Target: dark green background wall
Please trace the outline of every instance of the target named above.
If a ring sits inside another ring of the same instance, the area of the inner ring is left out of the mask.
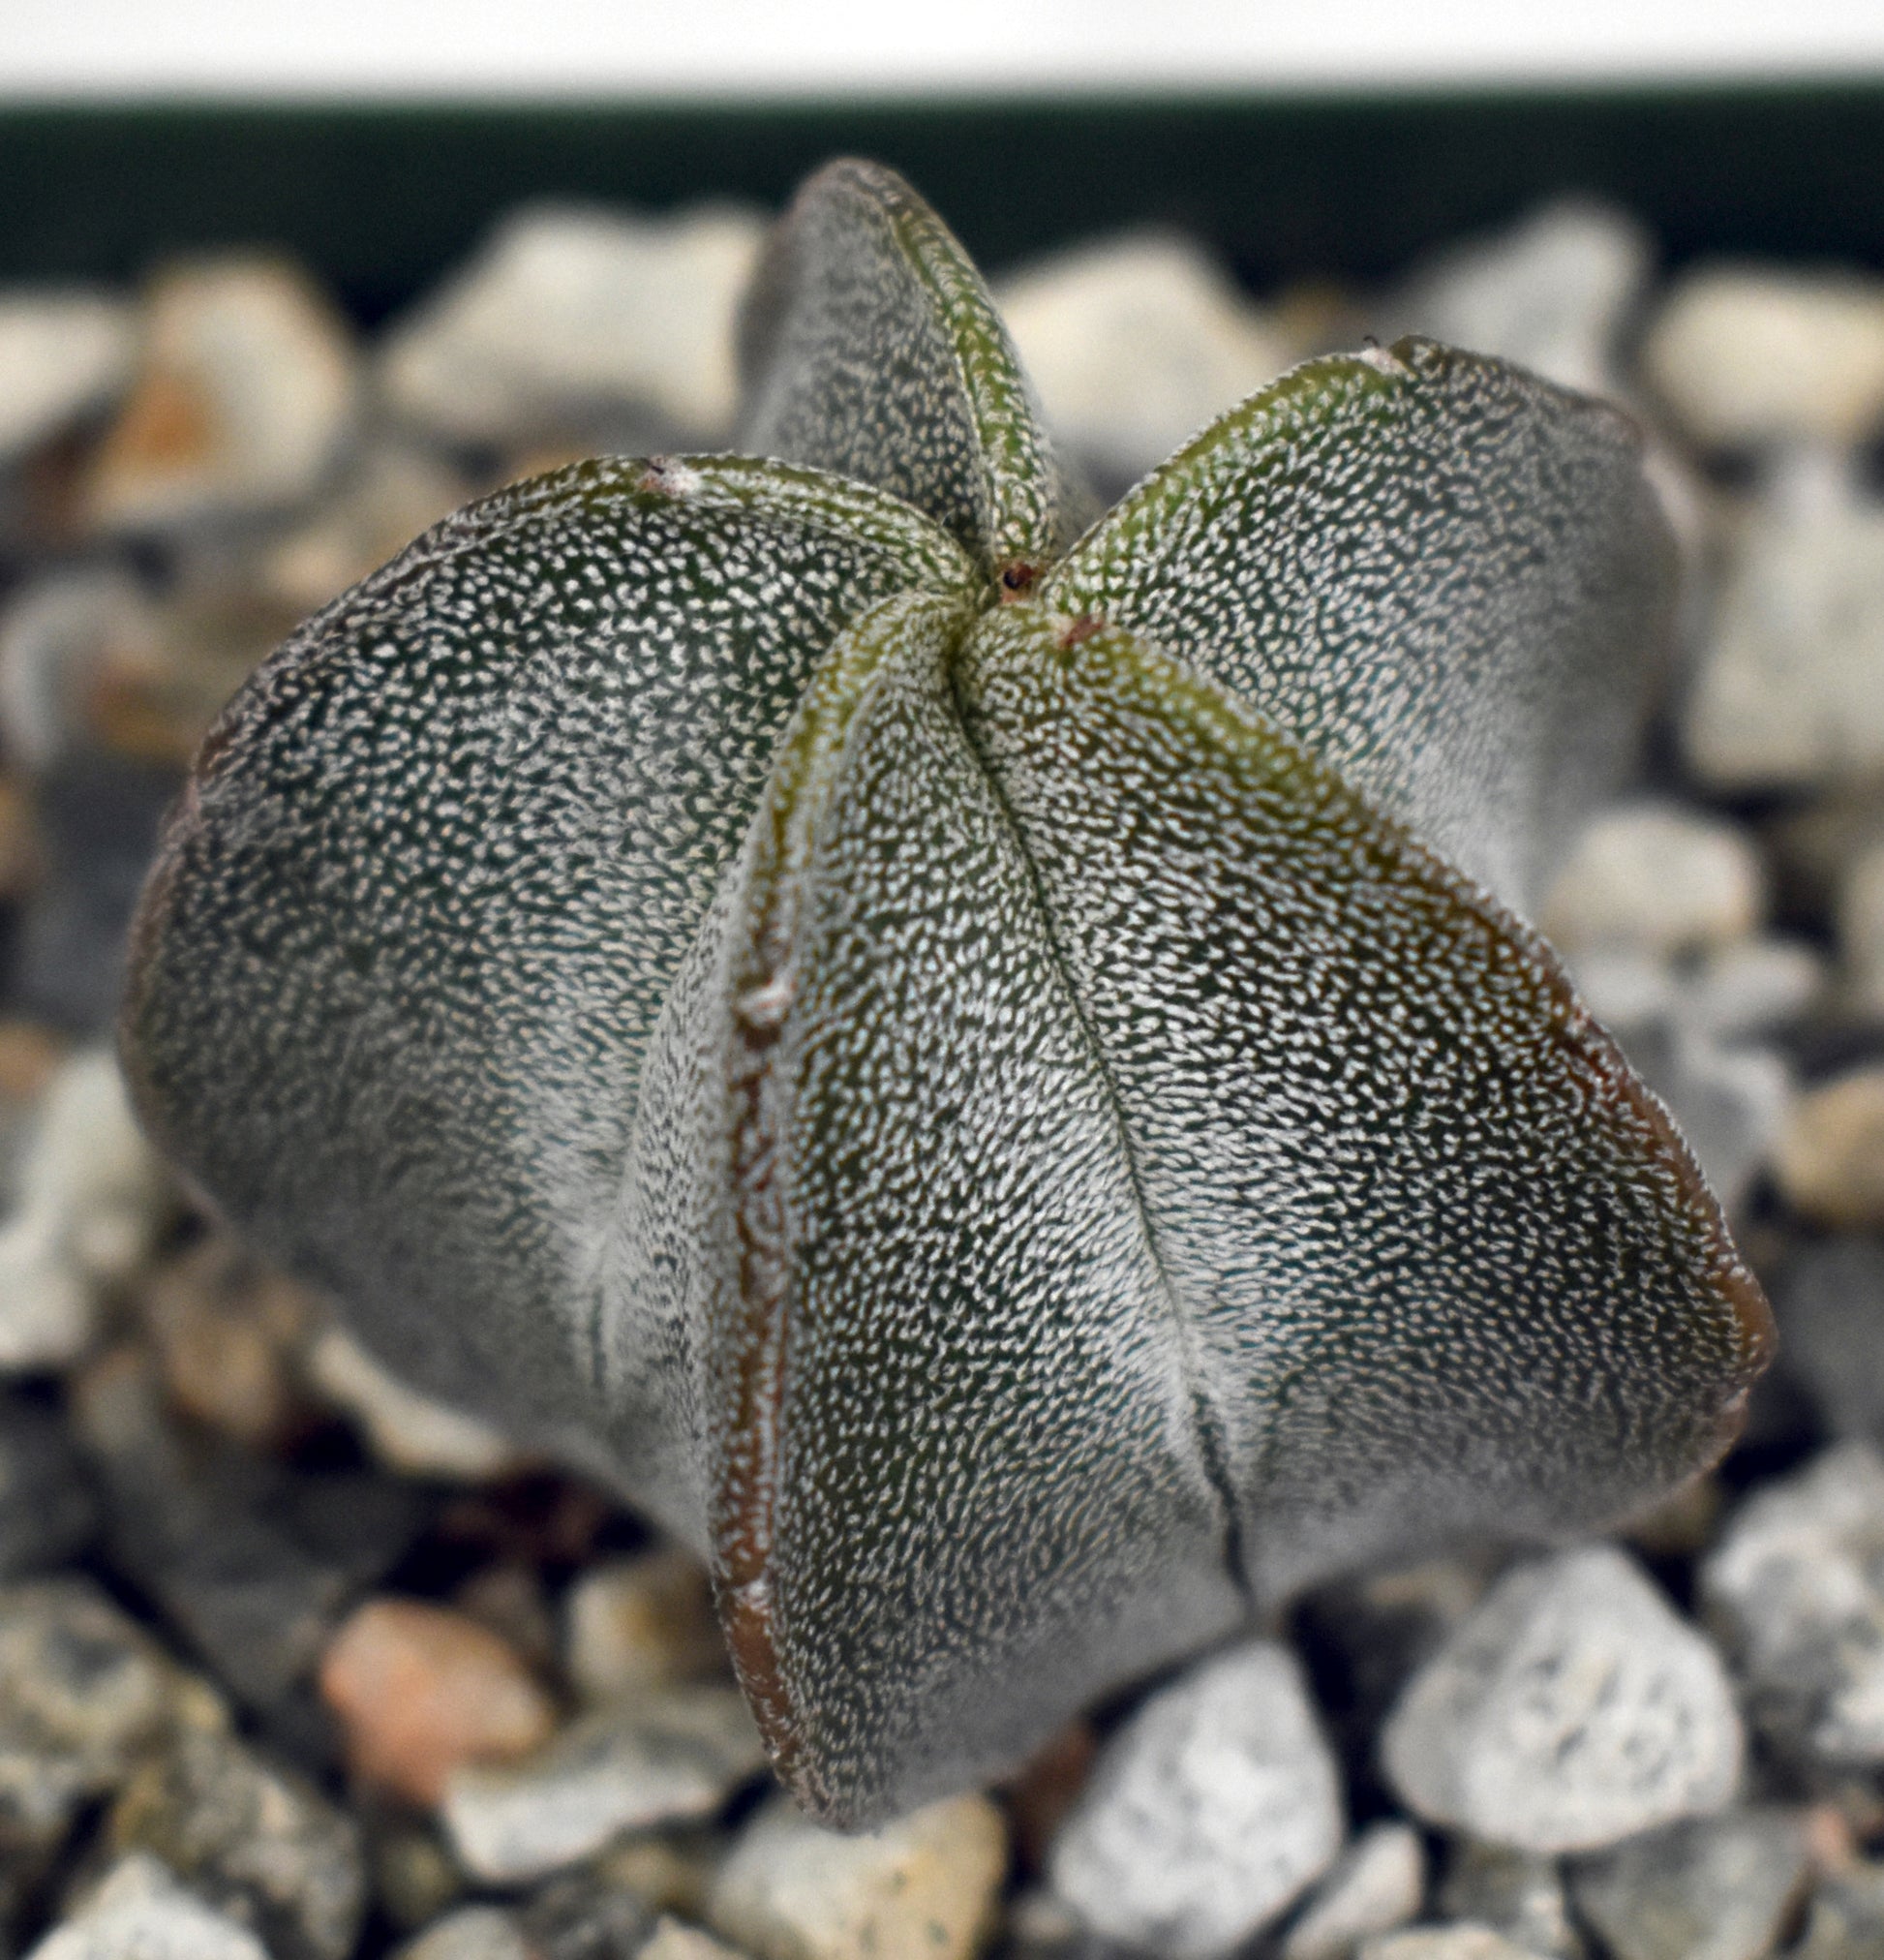
[[[1306,272],[1368,278],[1397,266],[1430,243],[1511,215],[1551,192],[1579,189],[1614,198],[1649,221],[1673,260],[1715,250],[1884,264],[1884,79],[1866,85],[1635,93],[827,106],[724,108],[694,107],[0,107],[0,280],[51,275],[128,277],[167,251],[256,239],[299,252],[369,321],[398,304],[470,248],[495,213],[528,196],[579,196],[657,207],[717,192],[776,202],[805,171],[836,150],[873,154],[903,168],[948,216],[982,261],[997,267],[1060,240],[1128,222],[1170,220],[1211,237],[1254,285]]]

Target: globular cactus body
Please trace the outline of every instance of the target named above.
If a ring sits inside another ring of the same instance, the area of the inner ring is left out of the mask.
[[[1613,1517],[1717,1455],[1771,1342],[1766,1308],[1684,1146],[1519,914],[1580,815],[1608,786],[1651,689],[1669,612],[1671,551],[1624,419],[1498,362],[1420,343],[1309,362],[1217,423],[1090,527],[977,275],[939,222],[888,171],[845,163],[813,179],[781,228],[752,299],[745,456],[587,463],[471,506],[306,626],[225,712],[166,837],[138,922],[125,1053],[147,1119],[180,1163],[254,1240],[332,1293],[393,1366],[593,1468],[711,1558],[733,1655],[782,1775],[820,1816],[864,1824],[1010,1764],[1085,1700],[1218,1637],[1318,1575],[1486,1530],[1550,1533]]]

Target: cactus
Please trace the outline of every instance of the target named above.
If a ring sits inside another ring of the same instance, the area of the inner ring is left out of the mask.
[[[1307,362],[1226,415],[1090,524],[975,268],[937,218],[890,171],[840,162],[805,186],[770,246],[745,316],[743,454],[582,463],[473,504],[306,625],[242,689],[209,736],[163,842],[137,924],[123,1050],[151,1130],[240,1231],[336,1298],[391,1366],[590,1468],[710,1559],[733,1659],[782,1779],[818,1817],[857,1826],[1006,1768],[1090,1698],[1217,1638],[1322,1575],[1482,1533],[1550,1534],[1610,1520],[1716,1458],[1771,1347],[1768,1310],[1685,1146],[1520,914],[1641,720],[1668,632],[1673,551],[1625,417],[1500,362],[1419,341]]]

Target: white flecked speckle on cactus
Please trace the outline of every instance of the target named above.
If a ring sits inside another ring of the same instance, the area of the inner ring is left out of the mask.
[[[1483,1532],[1602,1522],[1676,1483],[1723,1449],[1771,1341],[1766,1307],[1686,1146],[1520,914],[1620,767],[1666,644],[1673,555],[1626,420],[1501,362],[1415,340],[1301,366],[1204,431],[1101,520],[1055,452],[983,282],[938,219],[891,172],[846,162],[811,180],[763,257],[744,319],[743,454],[584,463],[471,505],[313,620],[244,689],[207,740],[145,892],[125,1022],[126,1057],[150,1128],[253,1240],[340,1300],[365,1345],[425,1388],[599,1474],[711,1560],[721,1622],[775,1766],[824,1821],[868,1826],[1012,1766],[1094,1696],[1231,1634],[1318,1576]]]

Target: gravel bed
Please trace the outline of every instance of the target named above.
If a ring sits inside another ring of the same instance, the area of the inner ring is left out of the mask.
[[[1625,212],[1565,202],[1413,267],[1391,291],[1246,295],[1184,238],[1106,239],[1012,273],[998,291],[1062,438],[1109,494],[1295,358],[1419,328],[1618,397],[1639,415],[1691,567],[1682,667],[1631,792],[1589,829],[1542,916],[1591,1001],[1683,1124],[1773,1297],[1786,1346],[1734,1455],[1714,1474],[1603,1544],[1462,1554],[1345,1581],[1065,1733],[1007,1788],[938,1803],[870,1839],[825,1834],[773,1794],[696,1567],[598,1489],[389,1379],[308,1295],[222,1238],[138,1137],[108,1053],[124,926],[160,818],[214,710],[289,628],[473,494],[577,455],[714,447],[733,411],[732,312],[764,227],[757,212],[518,211],[452,280],[369,340],[292,263],[243,252],[164,266],[137,291],[0,291],[0,1959],[868,1960],[1272,1953],[1293,1960],[1745,1960],[1884,1956],[1884,281],[1834,268],[1698,264],[1662,277],[1653,241]]]

